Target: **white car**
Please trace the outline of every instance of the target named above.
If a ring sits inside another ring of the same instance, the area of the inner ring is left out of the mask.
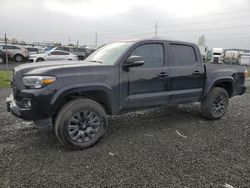
[[[49,51],[42,54],[38,54],[30,55],[29,60],[29,62],[34,62],[49,61],[66,60],[78,60],[78,57],[75,55],[71,53],[63,51],[57,50],[52,50],[54,51]]]

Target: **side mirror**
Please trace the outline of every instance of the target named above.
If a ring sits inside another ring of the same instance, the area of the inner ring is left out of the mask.
[[[48,53],[48,56],[51,56],[51,53]]]
[[[142,66],[144,64],[144,60],[143,57],[139,56],[135,56],[133,55],[131,56],[124,62],[123,67],[124,70],[127,71],[129,70],[129,66],[130,67]]]

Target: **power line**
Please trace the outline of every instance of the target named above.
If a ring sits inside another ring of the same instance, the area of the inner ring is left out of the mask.
[[[211,14],[207,15],[191,17],[187,18],[170,19],[166,19],[158,20],[158,22],[172,21],[185,20],[198,19],[200,18],[213,17],[229,14],[235,13],[234,14],[246,12],[249,12],[250,10],[250,9],[243,9],[241,10],[231,11],[219,13]],[[132,25],[128,27],[123,27],[115,29],[112,29],[112,31],[108,30],[105,31],[105,30],[101,33],[111,33],[119,31],[131,30],[132,28],[132,30],[136,27],[138,27],[138,25]],[[142,28],[147,28],[151,26],[152,28],[153,22],[145,22],[142,24],[139,25],[141,26],[145,26]]]
[[[165,31],[161,31],[164,32],[168,33],[171,32],[169,33],[174,32],[174,33],[181,32],[194,32],[199,31],[197,32],[202,31],[208,31],[221,30],[230,29],[241,28],[250,27],[250,25],[242,25],[238,26],[233,26],[223,27],[211,28],[201,29],[185,30],[179,30]]]
[[[185,20],[198,19],[202,18],[211,17],[219,16],[229,14],[236,13],[249,12],[250,10],[250,9],[243,9],[241,10],[231,11],[219,13],[217,13],[206,15],[197,16],[186,18],[172,19],[158,20],[159,21],[172,21]]]
[[[160,23],[161,27],[170,26],[177,26],[181,25],[179,26],[192,25],[200,25],[210,23],[218,23],[222,24],[220,23],[231,22],[233,20],[241,19],[242,22],[242,18],[246,18],[248,22],[250,15],[244,15],[246,16],[234,17],[232,19],[232,16],[229,20],[228,18],[226,19],[221,20],[223,21],[216,19],[216,22],[213,21],[215,20],[209,20],[205,21],[201,20],[198,22],[190,22],[186,23],[188,22],[173,24],[161,24]]]

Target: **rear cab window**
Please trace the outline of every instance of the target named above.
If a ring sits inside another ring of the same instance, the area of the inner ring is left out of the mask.
[[[197,56],[194,47],[190,45],[182,44],[170,44],[170,64],[173,66],[188,66],[193,65],[197,63]]]

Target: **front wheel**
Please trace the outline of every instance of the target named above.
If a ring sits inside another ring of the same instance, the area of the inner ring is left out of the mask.
[[[55,132],[58,139],[63,146],[69,149],[75,150],[84,149],[89,147],[97,143],[98,141],[105,133],[108,122],[107,121],[107,115],[105,111],[101,105],[94,101],[89,99],[76,99],[68,103],[62,108],[57,116],[55,123]]]
[[[211,120],[215,120],[219,119],[226,113],[229,103],[229,97],[227,92],[225,89],[217,87],[216,87],[212,89],[207,98],[202,101],[201,104],[201,112],[204,117]]]

